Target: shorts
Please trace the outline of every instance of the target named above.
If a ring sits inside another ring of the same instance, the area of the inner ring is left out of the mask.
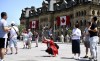
[[[90,48],[90,41],[84,41],[84,43],[85,47]]]
[[[17,38],[14,38],[10,40],[9,43],[10,47],[17,47],[17,40],[18,42]]]
[[[0,48],[6,48],[6,46],[7,38],[0,38]]]

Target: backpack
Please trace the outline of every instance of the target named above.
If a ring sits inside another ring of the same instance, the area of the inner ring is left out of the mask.
[[[10,41],[10,32],[8,32],[7,36],[8,34],[8,41]]]

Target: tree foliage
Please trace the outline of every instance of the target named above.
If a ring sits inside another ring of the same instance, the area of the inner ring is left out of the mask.
[[[25,25],[20,25],[18,26],[19,30],[19,34],[21,34],[23,30],[24,28],[25,30]]]

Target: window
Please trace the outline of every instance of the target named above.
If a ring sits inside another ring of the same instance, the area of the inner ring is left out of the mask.
[[[76,12],[76,18],[78,16],[78,12]]]
[[[80,26],[84,25],[83,24],[81,19],[80,22]]]
[[[100,21],[98,19],[97,25],[100,26]]]
[[[84,12],[82,10],[81,15],[84,16]]]
[[[97,15],[99,16],[100,13],[98,9]]]
[[[95,11],[93,9],[92,14],[95,15]]]
[[[76,23],[79,23],[77,19]]]
[[[82,15],[81,14],[79,10],[78,16]]]
[[[84,27],[86,24],[86,20],[84,20]]]
[[[86,15],[86,10],[84,10],[84,15]]]

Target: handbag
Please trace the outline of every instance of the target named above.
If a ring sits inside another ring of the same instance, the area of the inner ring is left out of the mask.
[[[17,35],[17,39],[20,40],[20,36],[18,32],[16,31],[14,27],[13,28],[15,31]]]

